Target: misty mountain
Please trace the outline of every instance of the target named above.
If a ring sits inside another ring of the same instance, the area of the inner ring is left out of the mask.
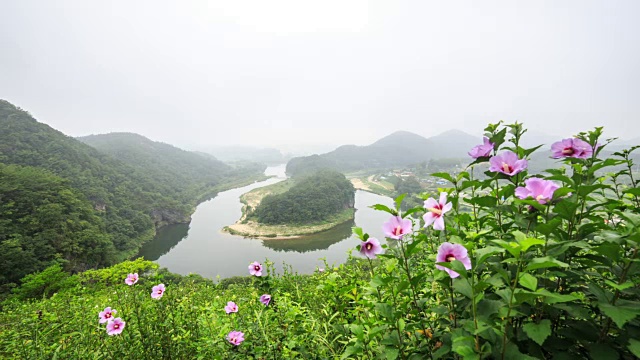
[[[303,157],[292,158],[287,165],[287,174],[296,175],[323,168],[330,168],[344,172],[354,171],[364,169],[376,169],[400,167],[434,159],[449,158],[460,158],[468,156],[467,152],[474,146],[482,142],[482,138],[473,136],[458,130],[451,130],[435,136],[426,138],[414,133],[403,131],[395,132],[367,146],[344,145],[328,153]]]
[[[130,133],[110,133],[106,134],[85,136],[77,139],[88,145],[125,163],[134,167],[137,173],[144,174],[183,192],[187,191],[205,193],[208,187],[217,185],[227,174],[232,168],[212,156],[204,157],[194,152],[186,151],[165,143],[153,141],[141,135]]]
[[[261,148],[246,146],[222,146],[220,147],[213,147],[205,149],[200,149],[201,152],[204,152],[212,155],[224,162],[249,161],[268,164],[270,165],[281,164],[288,160],[278,149],[272,148]]]

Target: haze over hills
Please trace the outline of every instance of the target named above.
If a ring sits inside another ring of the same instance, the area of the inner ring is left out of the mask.
[[[199,152],[203,152],[209,154],[222,161],[227,162],[250,161],[272,165],[273,164],[280,164],[285,162],[289,159],[284,156],[280,150],[273,148],[264,148],[248,146],[238,146],[221,146],[201,147],[197,148]]]
[[[129,165],[133,166],[136,173],[145,174],[182,192],[193,192],[192,197],[199,198],[198,193],[206,192],[208,188],[219,183],[223,177],[231,171],[231,167],[212,157],[203,157],[195,153],[183,150],[168,144],[153,141],[141,135],[130,133],[108,133],[110,134],[93,135],[76,138],[84,143]]]
[[[287,165],[287,174],[296,175],[320,168],[330,168],[345,172],[366,169],[372,169],[404,166],[434,159],[445,158],[458,158],[467,156],[467,152],[474,146],[482,142],[482,138],[473,136],[458,130],[450,130],[436,136],[428,138],[406,131],[395,132],[367,146],[345,145],[325,154],[293,158]]]

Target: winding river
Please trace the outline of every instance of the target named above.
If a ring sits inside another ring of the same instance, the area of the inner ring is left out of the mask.
[[[330,265],[344,263],[349,253],[360,241],[351,234],[351,227],[360,226],[373,237],[383,239],[381,224],[388,220],[388,214],[370,209],[369,206],[379,203],[391,206],[392,202],[390,198],[362,191],[356,191],[355,202],[356,211],[354,221],[343,224],[324,232],[299,238],[282,240],[258,240],[221,232],[222,227],[232,224],[240,218],[242,206],[239,196],[251,190],[285,180],[285,164],[267,168],[264,174],[275,176],[269,179],[246,186],[219,193],[216,197],[199,205],[194,213],[190,224],[177,224],[161,228],[155,238],[144,245],[138,255],[153,261],[175,273],[183,274],[196,273],[208,278],[239,276],[248,275],[247,265],[254,261],[263,262],[266,258],[274,263],[277,271],[282,272],[284,262],[298,273],[313,273],[317,268],[325,266],[323,259]]]

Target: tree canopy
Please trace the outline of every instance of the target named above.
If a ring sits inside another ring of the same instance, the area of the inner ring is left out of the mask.
[[[265,196],[250,216],[256,217],[258,222],[266,224],[305,224],[321,222],[343,209],[353,208],[355,200],[355,190],[351,182],[338,172],[327,170],[322,170],[296,180],[295,184],[286,192],[280,194]]]

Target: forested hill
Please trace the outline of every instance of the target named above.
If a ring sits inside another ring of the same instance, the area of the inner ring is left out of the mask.
[[[354,207],[355,199],[355,190],[350,181],[346,179],[344,175],[334,171],[322,170],[295,180],[294,184],[287,192],[265,196],[250,216],[255,218],[260,223],[272,225],[279,224],[293,224],[300,225],[321,222],[340,212]]]
[[[385,137],[370,145],[365,146],[345,145],[325,154],[294,158],[287,163],[287,174],[294,176],[324,168],[328,168],[345,172],[363,169],[375,169],[405,166],[432,159],[449,158],[459,158],[466,157],[469,149],[482,142],[481,138],[474,137],[461,131],[451,130],[436,136],[428,138],[409,132],[403,131],[396,132]]]
[[[153,237],[155,225],[188,221],[198,197],[212,195],[223,176],[257,175],[263,169],[259,167],[237,170],[233,170],[216,161],[193,154],[193,156],[212,168],[220,169],[221,175],[215,176],[213,169],[202,176],[196,176],[181,167],[181,178],[169,171],[165,177],[157,175],[171,165],[150,162],[145,169],[138,163],[132,166],[124,162],[136,157],[117,154],[121,161],[37,121],[30,114],[0,99],[0,257],[4,263],[0,270],[0,286],[15,282],[23,275],[43,268],[56,259],[67,261],[68,269],[77,270],[107,265],[136,253],[142,242]],[[147,155],[160,160],[163,155]],[[176,187],[177,181],[182,181],[184,186]]]
[[[109,133],[109,134],[85,136],[77,139],[91,146],[104,153],[112,156],[134,168],[137,176],[150,178],[157,182],[170,187],[176,193],[171,196],[184,202],[191,203],[204,197],[211,191],[211,187],[219,183],[232,173],[232,168],[212,157],[204,157],[199,154],[183,150],[168,144],[153,141],[141,135],[130,133]]]

